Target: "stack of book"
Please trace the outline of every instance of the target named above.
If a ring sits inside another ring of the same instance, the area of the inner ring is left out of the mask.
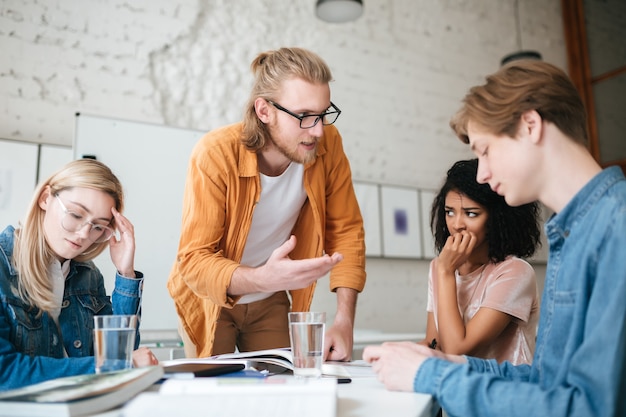
[[[135,368],[99,374],[90,374],[60,378],[0,393],[0,417],[73,417],[89,415],[119,407],[161,379],[164,372],[162,366],[150,366],[152,367]]]
[[[306,379],[297,379],[291,376],[276,376],[269,378],[234,378],[230,377],[198,378],[193,380],[179,379],[168,379],[161,386],[159,392],[148,392],[142,393],[125,405],[122,411],[124,417],[169,417],[173,416],[234,417],[308,417],[336,417],[337,409],[337,381],[333,379],[316,378]]]

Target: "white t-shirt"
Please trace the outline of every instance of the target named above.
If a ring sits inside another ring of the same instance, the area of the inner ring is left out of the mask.
[[[268,259],[273,251],[284,243],[290,236],[307,196],[303,186],[304,165],[292,162],[280,176],[272,177],[260,174],[261,188],[261,196],[254,209],[252,222],[242,258],[241,264],[251,267],[257,267],[263,265]],[[261,300],[269,297],[274,293],[255,293],[242,296],[238,303],[243,304]]]
[[[59,318],[64,294],[65,280],[69,272],[70,264],[70,260],[66,260],[62,265],[58,260],[54,259],[48,268],[48,275],[51,281],[54,299],[59,307],[56,308],[49,313],[59,329],[59,333],[62,336],[59,323]],[[67,353],[64,348],[64,356],[67,357]]]
[[[63,299],[65,283],[65,280],[69,272],[70,260],[66,260],[62,265],[58,260],[54,259],[48,268],[48,273],[52,286],[54,299],[59,307],[50,312],[50,314],[58,327],[58,319],[60,314],[61,306]]]

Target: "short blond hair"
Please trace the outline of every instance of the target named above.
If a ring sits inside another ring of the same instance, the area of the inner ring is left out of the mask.
[[[469,143],[467,125],[470,120],[493,134],[512,137],[516,136],[522,114],[531,110],[536,110],[543,119],[552,123],[575,142],[586,145],[588,141],[588,136],[585,107],[577,90],[565,72],[553,65],[542,61],[532,60],[519,60],[510,62],[495,73],[487,77],[487,82],[483,85],[473,87],[465,97],[461,108],[451,120],[450,125],[458,137],[465,143]]]

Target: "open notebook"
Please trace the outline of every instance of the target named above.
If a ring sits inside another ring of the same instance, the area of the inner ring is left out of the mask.
[[[298,379],[291,377],[276,376],[269,378],[199,378],[187,380],[170,379],[164,382],[158,392],[146,392],[141,394],[126,405],[123,410],[123,417],[168,417],[177,415],[215,417],[227,416],[232,417],[294,417],[337,417],[337,381],[332,379]]]
[[[246,368],[264,372],[270,375],[293,371],[293,361],[291,352],[289,348],[272,349],[225,354],[203,358],[185,358],[161,362],[166,367],[183,364],[196,364],[200,363],[209,364],[223,364],[227,363],[234,364],[244,364]],[[349,382],[351,376],[349,372],[342,366],[343,362],[327,362],[322,365],[322,376],[336,378],[341,382]]]

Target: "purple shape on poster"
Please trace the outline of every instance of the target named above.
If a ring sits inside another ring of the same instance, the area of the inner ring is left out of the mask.
[[[402,209],[394,209],[394,228],[395,234],[400,235],[408,235],[408,219],[406,210]]]

